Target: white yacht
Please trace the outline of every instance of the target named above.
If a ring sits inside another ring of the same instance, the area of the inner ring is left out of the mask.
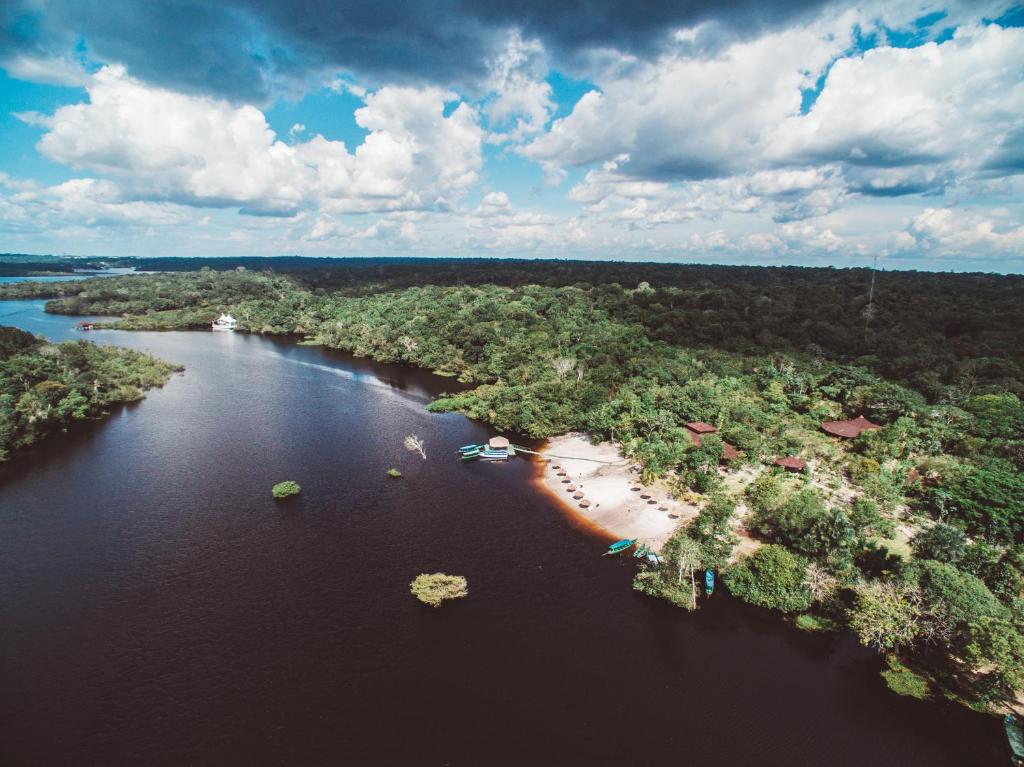
[[[212,330],[217,331],[231,331],[235,330],[238,321],[229,314],[222,314],[217,320],[212,323]]]

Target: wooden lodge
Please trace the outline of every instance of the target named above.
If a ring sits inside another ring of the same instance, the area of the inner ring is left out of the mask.
[[[700,421],[696,421],[685,424],[688,435],[695,446],[702,447],[702,435],[717,433],[717,427]],[[723,453],[723,460],[730,461],[735,460],[740,457],[740,452],[733,446],[722,439]]]
[[[821,427],[828,434],[839,437],[849,439],[854,439],[860,435],[863,431],[872,430],[881,428],[881,426],[873,423],[862,415],[854,419],[837,421],[828,421],[822,422]]]

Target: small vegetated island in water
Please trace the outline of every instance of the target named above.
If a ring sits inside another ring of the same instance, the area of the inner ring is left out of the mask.
[[[298,495],[302,491],[300,486],[297,482],[290,480],[277,483],[272,487],[272,494],[275,499],[281,500]]]
[[[466,597],[468,593],[468,584],[465,577],[440,573],[420,574],[410,584],[411,591],[418,600],[433,607],[438,607],[445,601]]]
[[[205,327],[222,312],[230,312],[241,331],[303,336],[307,341],[384,361],[416,365],[459,380],[463,389],[430,404],[434,411],[457,411],[504,429],[542,438],[578,430],[615,443],[642,468],[644,480],[693,501],[700,513],[674,531],[656,562],[639,565],[635,588],[693,610],[699,573],[711,567],[736,597],[789,615],[802,627],[842,627],[885,656],[885,679],[899,693],[922,696],[938,690],[978,706],[999,709],[1024,687],[1024,277],[885,272],[877,275],[872,295],[870,270],[686,266],[650,264],[457,260],[217,261],[131,261],[140,269],[223,268],[60,283],[20,283],[0,288],[0,298],[49,298],[48,312],[123,316],[116,325],[129,330]],[[414,593],[433,599],[458,586],[438,573],[413,582]],[[235,271],[235,266],[276,265],[290,271]]]
[[[71,424],[100,416],[112,405],[140,400],[145,389],[164,384],[173,373],[182,368],[131,350],[99,346],[84,341],[55,344],[16,328],[0,326],[0,461],[9,457],[13,451],[32,445],[55,431],[67,428]]]

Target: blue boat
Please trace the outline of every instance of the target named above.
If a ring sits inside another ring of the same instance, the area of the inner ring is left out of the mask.
[[[483,449],[483,446],[472,444],[459,447],[459,452],[464,454],[466,453],[477,452]]]
[[[506,461],[509,456],[507,450],[484,450],[478,454],[482,460],[489,461]]]
[[[650,551],[645,555],[648,562],[654,565],[661,565],[661,560],[659,556],[656,552]]]
[[[620,553],[631,547],[636,543],[636,539],[622,539],[611,544],[608,549],[605,555],[611,555]]]
[[[708,567],[705,572],[705,587],[707,596],[711,596],[714,590],[715,580],[714,571]]]

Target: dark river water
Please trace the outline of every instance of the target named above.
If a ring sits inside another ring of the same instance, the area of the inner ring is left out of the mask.
[[[533,485],[534,468],[522,458],[504,465],[460,465],[451,451],[488,435],[482,426],[457,415],[428,415],[423,406],[451,383],[422,372],[375,364],[289,342],[228,333],[100,331],[88,339],[143,349],[188,368],[141,403],[115,411],[107,420],[58,436],[0,468],[0,762],[4,765],[576,765],[667,763],[682,765],[1005,765],[1000,722],[953,705],[901,699],[884,688],[877,659],[848,636],[810,636],[718,592],[694,615],[631,592],[632,560],[600,557],[608,541],[582,530]],[[470,597],[433,610],[413,600],[407,586],[418,572],[462,573],[470,583]],[[75,319],[44,315],[41,302],[0,302],[1,322],[66,340]],[[275,504],[269,487],[282,479],[296,479],[304,490],[294,502]],[[410,432],[426,440],[426,462],[402,447]],[[399,481],[385,476],[392,465],[404,473]]]

